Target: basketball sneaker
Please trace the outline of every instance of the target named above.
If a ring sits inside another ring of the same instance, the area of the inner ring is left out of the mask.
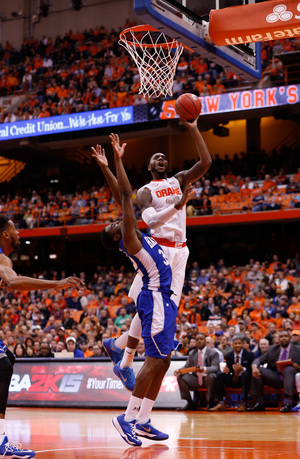
[[[115,338],[110,338],[108,339],[104,339],[102,343],[104,348],[106,352],[109,356],[114,364],[116,364],[122,359],[124,352],[125,351],[119,348],[115,345]]]
[[[112,422],[115,427],[121,436],[126,442],[132,446],[141,446],[142,442],[137,438],[135,431],[136,420],[131,421],[129,422],[125,421],[125,414],[121,415],[120,415],[112,420]]]
[[[31,450],[26,450],[21,448],[21,444],[13,442],[9,442],[7,436],[5,436],[1,445],[0,446],[0,457],[4,457],[4,458],[8,457],[16,459],[21,458],[23,459],[27,459],[35,457],[35,452]]]
[[[292,411],[295,412],[300,412],[300,401],[296,406],[292,408]]]
[[[123,370],[120,366],[120,362],[119,362],[114,366],[113,371],[117,377],[121,380],[124,386],[128,391],[132,392],[135,384],[135,376],[133,371],[130,367],[126,366]]]
[[[169,435],[165,433],[161,432],[153,427],[151,424],[151,420],[149,419],[147,423],[144,424],[136,423],[135,429],[137,436],[140,436],[146,438],[150,440],[161,441],[169,439]]]

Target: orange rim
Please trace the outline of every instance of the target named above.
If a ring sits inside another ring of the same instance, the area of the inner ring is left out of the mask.
[[[171,48],[170,47],[170,45],[174,45],[173,48],[177,47],[182,44],[175,40],[169,41],[166,40],[166,43],[158,43],[152,44],[144,43],[146,44],[140,43],[135,43],[131,41],[126,38],[126,34],[132,32],[130,31],[137,32],[146,32],[148,31],[153,32],[157,32],[163,34],[165,37],[165,34],[152,26],[148,24],[144,25],[141,25],[130,27],[124,30],[120,33],[120,40],[121,40],[130,46],[135,47],[139,46],[143,48],[154,48],[159,47],[167,49]],[[188,49],[190,49],[183,45],[181,46],[183,46]]]

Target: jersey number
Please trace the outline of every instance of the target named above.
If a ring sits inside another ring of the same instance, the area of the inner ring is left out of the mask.
[[[159,249],[158,252],[161,256],[162,254],[162,256],[164,260],[164,262],[163,260],[164,264],[168,266],[170,264],[167,258],[166,257],[164,252],[162,251],[164,250]]]

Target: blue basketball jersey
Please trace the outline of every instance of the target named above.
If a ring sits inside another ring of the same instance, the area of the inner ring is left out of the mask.
[[[142,249],[134,255],[130,255],[126,250],[123,243],[123,240],[120,240],[119,249],[129,257],[137,273],[142,277],[143,289],[164,292],[168,293],[171,292],[172,273],[170,265],[161,246],[151,237],[145,235],[142,232]]]
[[[6,353],[7,347],[3,341],[1,339],[0,341],[0,359],[2,356],[6,356]]]

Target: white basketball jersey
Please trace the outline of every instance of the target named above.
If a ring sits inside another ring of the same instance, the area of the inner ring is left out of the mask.
[[[151,204],[157,212],[175,204],[181,199],[182,193],[179,182],[175,177],[165,179],[152,181],[143,187],[149,189],[152,196],[152,200]],[[175,214],[169,221],[159,228],[151,230],[151,235],[158,238],[164,238],[174,242],[186,242],[186,206],[185,206]]]

